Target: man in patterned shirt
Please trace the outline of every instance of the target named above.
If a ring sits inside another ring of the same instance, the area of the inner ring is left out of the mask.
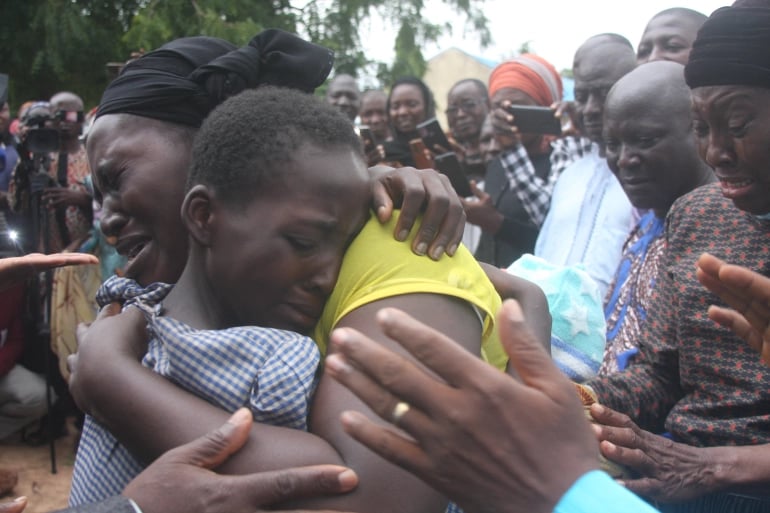
[[[719,298],[705,291],[697,280],[696,261],[704,251],[767,277],[770,272],[767,241],[770,234],[770,97],[770,66],[766,50],[770,44],[770,2],[766,0],[738,0],[734,6],[717,9],[699,31],[684,74],[692,92],[693,126],[701,157],[712,167],[719,182],[703,186],[678,199],[666,218],[666,251],[641,338],[639,360],[623,372],[589,382],[605,407],[591,410],[596,419],[609,427],[598,428],[602,451],[607,457],[633,468],[641,477],[625,482],[632,490],[667,503],[664,511],[770,511],[766,485],[770,480],[770,374],[749,343],[707,317],[708,304],[719,304]],[[653,434],[668,431],[674,441]],[[639,142],[656,143],[655,137]]]
[[[624,362],[636,353],[644,322],[651,306],[653,291],[665,253],[664,220],[675,201],[698,187],[714,181],[713,172],[698,154],[693,131],[689,89],[684,81],[682,65],[663,61],[641,65],[617,82],[608,95],[605,107],[605,137],[607,144],[607,161],[635,207],[647,211],[624,244],[622,259],[604,304],[607,323],[607,342],[599,375],[609,375],[625,367]]]

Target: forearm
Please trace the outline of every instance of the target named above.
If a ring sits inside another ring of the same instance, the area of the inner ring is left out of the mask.
[[[345,465],[355,470],[360,479],[358,488],[346,496],[314,500],[302,503],[304,507],[357,511],[365,511],[369,513],[442,513],[448,501],[412,474],[382,459],[354,440],[343,431],[339,418],[342,412],[348,410],[359,411],[375,422],[385,424],[373,411],[348,390],[331,379],[328,375],[324,375],[315,398],[311,418],[311,429],[332,443],[342,456]],[[421,320],[448,334],[473,353],[479,354],[481,332],[478,317],[465,302],[445,296],[425,294],[410,294],[372,303],[351,312],[336,325],[355,328],[389,349],[399,352],[414,361],[414,357],[384,335],[375,321],[376,312],[387,306],[394,306],[409,312]]]
[[[97,371],[90,373],[89,382],[80,385],[88,389],[88,399],[92,415],[98,420],[141,461],[150,462],[166,451],[190,441],[223,424],[229,418],[229,413],[191,394],[134,361],[114,356]],[[238,474],[320,463],[341,463],[337,453],[325,442],[318,437],[303,431],[254,423],[250,438],[245,447],[226,462],[222,471]]]
[[[517,299],[530,330],[543,345],[550,354],[550,344],[552,321],[546,296],[540,287],[531,282],[486,263],[479,263],[482,267],[502,299]]]
[[[709,453],[707,459],[710,464],[704,470],[713,480],[713,491],[721,491],[752,494],[765,496],[770,495],[770,444],[753,446],[731,446],[706,448],[701,449]]]

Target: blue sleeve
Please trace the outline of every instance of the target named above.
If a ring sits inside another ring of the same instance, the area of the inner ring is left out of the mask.
[[[59,510],[52,513],[141,513],[141,509],[135,504],[133,500],[120,496],[115,496],[100,502],[91,504],[84,504],[76,507]]]
[[[593,470],[580,477],[562,497],[554,509],[554,513],[658,513],[655,509],[643,500],[617,483],[607,473],[597,470]]]

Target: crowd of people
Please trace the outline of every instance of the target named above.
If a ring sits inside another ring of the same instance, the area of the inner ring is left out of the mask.
[[[334,68],[332,51],[277,29],[264,30],[243,47],[205,35],[178,39],[128,62],[88,114],[77,94],[65,91],[23,106],[14,125],[2,93],[0,181],[1,237],[0,439],[19,436],[29,443],[57,435],[49,418],[42,433],[29,431],[57,408],[83,415],[68,511],[298,511],[425,512],[556,511],[770,512],[770,60],[770,1],[739,0],[708,15],[682,8],[670,8],[651,18],[637,47],[617,33],[596,34],[574,51],[574,99],[564,99],[561,76],[545,57],[526,53],[495,66],[487,81],[466,77],[449,88],[443,143],[422,132],[437,112],[432,91],[419,77],[401,77],[385,89],[361,91],[354,76],[339,73],[329,80],[323,97],[313,94]],[[42,370],[21,357],[28,346],[57,357],[60,368]],[[458,197],[445,162],[458,162],[473,196]],[[27,499],[0,504],[0,511],[19,513]],[[51,328],[42,335],[30,327],[42,318]],[[8,226],[27,236],[12,243]],[[530,126],[527,112],[546,115]],[[0,469],[12,486],[12,469]]]

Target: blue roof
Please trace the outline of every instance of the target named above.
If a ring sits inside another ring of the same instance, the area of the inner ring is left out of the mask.
[[[574,79],[562,76],[563,90],[563,101],[574,101]]]

